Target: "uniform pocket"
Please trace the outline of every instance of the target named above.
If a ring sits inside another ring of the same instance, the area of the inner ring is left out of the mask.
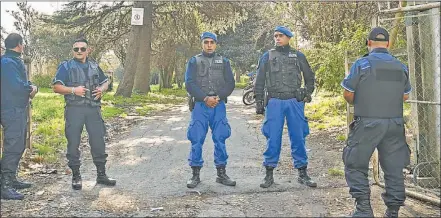
[[[196,121],[191,121],[188,127],[187,132],[187,139],[191,141],[195,141],[193,140],[194,132],[193,134],[194,130],[193,131],[194,127]]]
[[[218,139],[222,141],[224,141],[231,136],[231,128],[229,124],[227,119],[225,117],[224,119],[220,121],[217,127],[215,134],[216,134]]]
[[[357,156],[354,156],[354,154],[358,154],[353,150],[358,149],[356,147],[358,143],[358,141],[352,140],[353,141],[348,140],[347,145],[344,147],[342,157],[343,162],[345,166],[349,166],[350,167],[352,166],[357,162],[358,158]]]
[[[261,130],[263,135],[267,138],[269,138],[270,134],[270,130],[269,123],[267,119],[265,119],[264,123]]]

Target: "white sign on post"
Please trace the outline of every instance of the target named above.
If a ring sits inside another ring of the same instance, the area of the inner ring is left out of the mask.
[[[132,8],[131,25],[143,25],[143,18],[144,8]]]

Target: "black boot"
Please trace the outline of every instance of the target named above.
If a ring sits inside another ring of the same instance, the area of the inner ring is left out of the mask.
[[[234,186],[236,185],[236,181],[231,180],[226,174],[226,171],[225,166],[221,166],[223,167],[217,167],[217,175],[216,182],[220,183],[227,186]]]
[[[400,206],[388,206],[385,213],[385,217],[389,217],[393,218],[398,217],[399,211]]]
[[[10,200],[22,200],[24,197],[24,195],[16,191],[13,187],[13,176],[15,176],[11,173],[3,173],[2,176],[1,181],[2,179],[1,186],[1,199]]]
[[[105,164],[98,164],[96,165],[97,169],[97,184],[102,184],[108,186],[115,186],[116,184],[116,180],[108,177],[106,174]]]
[[[13,179],[12,177],[13,183],[13,188],[16,189],[24,189],[29,188],[33,185],[30,183],[22,182],[18,181],[16,175],[14,175]]]
[[[72,174],[72,188],[75,190],[81,190],[82,188],[82,180],[80,172],[80,167],[78,166],[73,166],[72,168],[71,166]]]
[[[192,174],[193,174],[192,178],[187,181],[187,187],[190,188],[195,188],[200,182],[200,171],[201,167],[195,166],[190,167],[192,168]]]
[[[273,173],[274,167],[266,166],[266,175],[262,184],[260,184],[260,187],[263,188],[267,188],[271,186],[274,182]]]
[[[315,182],[308,176],[307,171],[307,166],[298,169],[298,182],[302,184],[304,184],[310,187],[317,187],[317,183]]]
[[[368,199],[357,199],[356,202],[356,207],[353,212],[352,215],[352,217],[374,217],[373,211],[371,207],[370,200]]]

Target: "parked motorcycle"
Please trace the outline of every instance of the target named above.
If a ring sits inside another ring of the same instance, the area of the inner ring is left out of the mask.
[[[250,80],[247,86],[244,88],[243,93],[243,103],[246,105],[251,105],[255,103],[254,88],[254,81],[255,77],[250,77]]]

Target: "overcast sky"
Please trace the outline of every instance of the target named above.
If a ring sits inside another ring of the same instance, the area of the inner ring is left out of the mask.
[[[5,11],[8,10],[18,10],[18,6],[17,8],[16,2],[5,2],[1,1],[1,26],[2,26],[9,32],[15,32],[15,28],[13,27],[13,23],[15,20],[10,14]],[[50,14],[51,14],[55,11],[62,8],[62,5],[67,2],[28,2],[29,5],[37,11],[41,13]]]

